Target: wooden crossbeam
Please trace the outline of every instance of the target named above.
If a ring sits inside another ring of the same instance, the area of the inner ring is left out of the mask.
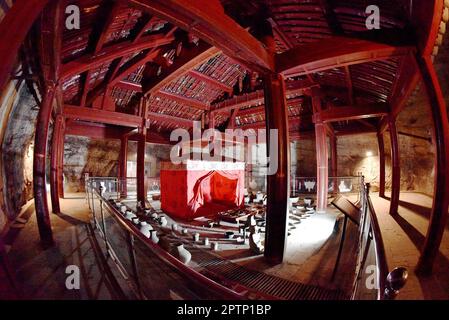
[[[129,128],[120,127],[97,123],[71,120],[67,122],[66,127],[65,134],[68,135],[88,137],[94,139],[109,139],[120,140],[122,136],[127,134],[133,130]]]
[[[273,57],[266,49],[261,42],[256,39],[246,30],[235,22],[232,18],[225,14],[222,6],[218,0],[199,0],[195,1],[187,0],[132,0],[131,3],[135,5],[140,5],[142,9],[147,10],[187,31],[188,31],[221,50],[227,55],[237,60],[251,69],[262,72],[270,71],[274,71],[274,61]]]
[[[396,45],[383,43],[371,40],[367,40],[345,36],[334,36],[328,39],[304,45],[287,51],[281,54],[276,56],[276,71],[283,74],[288,77],[292,77],[334,68],[339,67],[385,59],[393,57],[399,57],[407,55],[415,50],[414,46],[408,41],[400,40],[401,38],[408,39],[407,35],[397,36]]]
[[[154,120],[162,122],[165,121],[175,124],[181,127],[185,127],[189,128],[193,127],[193,120],[188,119],[175,116],[148,111],[147,113],[149,121],[150,120]]]
[[[107,124],[112,124],[135,128],[143,126],[143,121],[142,117],[133,115],[110,111],[89,108],[69,105],[64,105],[64,116],[68,119],[97,122]]]
[[[378,103],[379,104],[363,105],[357,106],[335,107],[317,112],[314,115],[314,122],[324,122],[322,123],[344,121],[369,118],[386,116],[389,112],[388,104]]]
[[[194,108],[202,110],[209,110],[210,108],[209,104],[204,103],[197,100],[172,93],[164,91],[159,91],[153,96],[158,97],[159,97],[163,99],[171,100],[184,105]]]
[[[134,43],[129,41],[110,46],[99,51],[98,54],[89,54],[67,63],[62,66],[62,78],[66,78],[75,75],[80,74],[90,69],[101,66],[102,64],[107,63],[117,58],[123,57],[140,51],[170,44],[174,40],[174,36],[167,37],[164,35],[151,35],[143,37],[138,41]]]
[[[218,80],[200,72],[195,70],[189,70],[188,74],[197,79],[208,84],[221,90],[225,92],[227,92],[231,94],[233,92],[233,88],[227,84],[223,83]]]

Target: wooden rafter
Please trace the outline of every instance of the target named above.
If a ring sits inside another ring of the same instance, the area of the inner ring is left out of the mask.
[[[210,105],[208,104],[195,99],[186,97],[172,93],[164,91],[159,91],[153,96],[158,97],[164,99],[175,101],[181,104],[194,108],[202,110],[208,110],[210,109]]]
[[[98,67],[105,63],[108,63],[118,58],[127,56],[139,51],[162,46],[169,44],[174,40],[174,36],[168,37],[159,34],[146,36],[135,43],[128,41],[107,47],[101,50],[96,54],[88,54],[74,61],[69,62],[63,65],[62,70],[62,78],[67,78],[75,75],[80,74],[93,68]]]
[[[344,67],[345,71],[345,76],[346,84],[348,92],[348,101],[350,105],[354,105],[354,100],[353,85],[350,71],[349,66],[346,66]]]
[[[64,114],[66,118],[70,119],[96,122],[100,123],[109,124],[119,125],[123,126],[136,128],[142,126],[143,122],[142,117],[133,115],[110,111],[100,110],[96,110],[93,112],[91,108],[82,107],[76,106],[65,105],[64,110]]]
[[[188,119],[170,115],[148,111],[147,115],[148,115],[149,120],[153,120],[162,122],[165,121],[172,123],[181,127],[184,127],[189,128],[193,127],[193,120]]]
[[[331,122],[346,121],[350,120],[363,119],[386,116],[390,112],[388,104],[379,103],[377,104],[356,106],[336,107],[329,109],[319,111],[314,114],[314,118],[315,122],[324,122],[322,123]]]
[[[191,76],[199,80],[230,94],[233,92],[233,88],[227,84],[223,83],[216,79],[195,70],[191,70],[187,73]]]
[[[397,44],[387,44],[376,41],[350,37],[346,36],[336,36],[317,42],[310,43],[297,48],[292,49],[276,56],[276,65],[277,71],[288,77],[292,77],[334,68],[339,67],[385,59],[393,57],[401,57],[409,54],[415,51],[414,46],[408,41],[406,35],[402,35],[403,39],[401,41],[399,36],[394,36],[399,40],[389,40]]]
[[[274,63],[273,56],[266,50],[264,46],[231,18],[225,14],[223,8],[218,0],[199,0],[195,1],[185,0],[132,0],[131,3],[151,12],[160,17],[176,25],[185,30],[188,30],[210,44],[220,49],[227,55],[235,59],[253,70],[264,72],[274,70]]]

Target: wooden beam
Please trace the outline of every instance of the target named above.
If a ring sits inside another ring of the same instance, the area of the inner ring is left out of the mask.
[[[316,122],[320,121],[324,123],[362,119],[377,117],[380,117],[388,115],[389,109],[388,104],[379,103],[378,104],[355,106],[335,107],[318,112],[314,115],[314,121]]]
[[[141,84],[127,81],[122,80],[124,81],[120,81],[114,84],[115,87],[118,87],[122,89],[127,90],[133,91],[141,93],[142,92],[142,88]]]
[[[381,197],[385,197],[385,179],[386,175],[385,166],[385,147],[383,133],[379,132],[377,134],[378,141],[379,157],[379,196]]]
[[[142,85],[145,95],[152,95],[156,93],[168,84],[190,71],[217,55],[222,51],[203,42],[202,42],[197,46],[188,47],[183,49],[181,56],[174,60],[173,64],[165,68],[162,68],[162,72],[159,76],[148,79],[143,79]]]
[[[63,79],[80,74],[89,70],[100,66],[103,64],[108,63],[115,59],[122,57],[144,50],[170,44],[174,40],[174,36],[168,37],[158,34],[156,35],[151,35],[141,38],[138,42],[134,43],[130,41],[123,42],[115,45],[110,46],[101,50],[96,54],[91,54],[85,55],[73,61],[68,62],[62,66],[62,72],[61,76]]]
[[[131,131],[130,128],[116,127],[108,125],[97,123],[81,121],[72,120],[68,122],[66,128],[66,135],[80,136],[87,137],[94,139],[107,140],[120,140],[122,136]]]
[[[142,126],[143,120],[141,117],[133,115],[110,111],[100,110],[90,108],[82,107],[75,106],[65,105],[64,110],[64,116],[68,119],[97,122],[100,123],[118,125],[136,128]]]
[[[218,80],[200,72],[195,70],[189,70],[188,74],[197,79],[203,82],[219,89],[222,91],[232,94],[233,92],[233,88],[227,84],[223,83]]]
[[[375,41],[353,38],[346,36],[334,36],[324,40],[303,45],[285,52],[276,56],[276,70],[287,77],[297,76],[329,69],[391,58],[404,56],[415,50],[412,44],[404,44],[399,39],[396,45],[386,44]],[[406,35],[401,35],[406,39]]]
[[[398,137],[396,127],[395,120],[390,118],[388,125],[390,135],[391,149],[391,161],[392,179],[391,190],[390,207],[389,214],[394,216],[398,214],[398,210],[400,193],[400,153],[399,148]]]
[[[158,113],[149,111],[147,114],[148,114],[148,116],[149,120],[153,120],[161,122],[169,122],[185,128],[189,128],[193,127],[193,124],[194,120],[179,117],[166,114]]]
[[[431,60],[430,56],[416,58],[422,75],[424,85],[429,98],[434,129],[435,153],[434,186],[434,195],[429,224],[426,235],[426,238],[421,251],[421,255],[416,270],[418,273],[427,275],[431,273],[438,254],[446,224],[448,218],[449,196],[449,126],[447,112],[447,108],[441,86],[439,83],[438,76]]]
[[[195,1],[185,0],[132,0],[130,3],[141,6],[145,9],[183,29],[188,31],[221,50],[227,55],[237,60],[251,69],[261,72],[271,71],[274,70],[274,60],[272,55],[265,49],[264,45],[257,40],[247,31],[239,25],[231,18],[225,14],[222,6],[218,0],[199,0]]]
[[[15,63],[18,56],[18,52],[29,31],[33,24],[44,8],[50,1],[46,0],[17,0],[2,19],[0,25],[0,37],[1,41],[0,50],[0,89],[2,92],[9,79]]]
[[[119,163],[118,178],[122,180],[123,181],[119,184],[122,186],[121,191],[121,196],[126,198],[127,194],[127,171],[128,149],[128,137],[127,135],[123,135],[120,140],[121,142],[120,152],[119,157]]]
[[[61,167],[60,163],[61,157],[60,158],[61,147],[63,150],[63,145],[64,141],[60,137],[64,135],[64,117],[60,115],[57,115],[54,123],[53,130],[52,143],[50,165],[50,192],[52,205],[52,209],[53,213],[57,214],[61,212],[60,208],[59,197],[58,184],[59,186],[58,180],[60,176],[60,171]]]
[[[213,105],[211,112],[216,113],[229,112],[233,110],[251,106],[263,105],[264,101],[264,90],[259,90],[253,92],[238,96],[218,103]],[[297,80],[295,81],[290,81],[285,83],[286,89],[285,93],[287,98],[302,95],[309,91],[312,88],[317,86],[316,84],[312,83],[308,80]]]
[[[206,111],[210,109],[210,105],[208,104],[195,99],[189,98],[183,96],[168,92],[164,91],[160,91],[155,94],[155,97],[158,97],[164,99],[171,100],[184,105],[201,110],[205,110]]]
[[[278,130],[277,141],[269,141],[267,133],[267,146],[268,150],[272,150],[273,143],[277,150],[276,154],[270,154],[271,159],[270,166],[277,165],[277,171],[267,174],[267,210],[266,215],[265,258],[269,261],[277,264],[283,262],[286,242],[287,238],[287,222],[289,205],[290,187],[290,151],[287,108],[285,96],[285,85],[282,76],[278,74],[273,74],[264,78],[265,92],[266,122],[268,132],[272,129]]]
[[[348,92],[348,101],[350,105],[354,105],[354,100],[353,85],[350,71],[349,66],[346,66],[344,67],[345,71],[345,76],[346,84]]]

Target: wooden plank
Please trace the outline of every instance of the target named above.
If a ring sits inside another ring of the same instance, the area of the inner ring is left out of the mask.
[[[128,127],[134,127],[136,128],[142,126],[143,120],[141,117],[117,112],[101,110],[83,107],[65,105],[64,110],[64,116],[69,119],[95,122],[109,124],[120,125]]]
[[[210,109],[210,105],[199,101],[195,99],[189,98],[183,96],[168,92],[162,91],[160,91],[155,94],[155,96],[164,99],[175,101],[181,104],[194,108],[206,111]]]
[[[314,121],[320,121],[324,123],[362,119],[372,118],[386,116],[389,112],[389,108],[387,104],[381,103],[376,104],[356,106],[333,107],[333,108],[324,110],[320,112],[315,113],[314,117]]]
[[[190,128],[193,127],[193,120],[174,116],[166,114],[159,113],[148,111],[150,112],[147,112],[149,120],[154,120],[162,122],[167,121],[182,127]]]
[[[303,75],[329,69],[363,63],[395,57],[401,57],[406,55],[415,50],[412,44],[403,44],[398,39],[398,45],[385,44],[376,41],[353,38],[346,36],[333,36],[331,38],[297,47],[276,56],[276,71],[288,77]],[[405,35],[402,36],[407,39]]]
[[[221,50],[227,55],[237,60],[251,69],[262,72],[270,71],[274,71],[274,60],[272,55],[266,50],[264,46],[247,31],[235,22],[232,18],[225,14],[222,6],[218,0],[199,0],[195,1],[185,0],[131,0],[132,4],[139,5],[143,8],[193,34]]]

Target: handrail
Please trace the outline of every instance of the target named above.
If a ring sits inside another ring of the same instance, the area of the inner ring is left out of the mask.
[[[164,262],[188,279],[188,280],[193,281],[208,290],[212,290],[216,295],[226,299],[241,300],[246,298],[242,295],[212,280],[191,268],[190,268],[173,256],[154,243],[140,232],[131,222],[127,220],[119,213],[117,209],[110,204],[110,202],[101,195],[101,186],[98,190],[93,187],[93,191],[98,198],[106,205],[109,211],[124,229],[131,234],[134,238],[140,241],[157,257]]]

